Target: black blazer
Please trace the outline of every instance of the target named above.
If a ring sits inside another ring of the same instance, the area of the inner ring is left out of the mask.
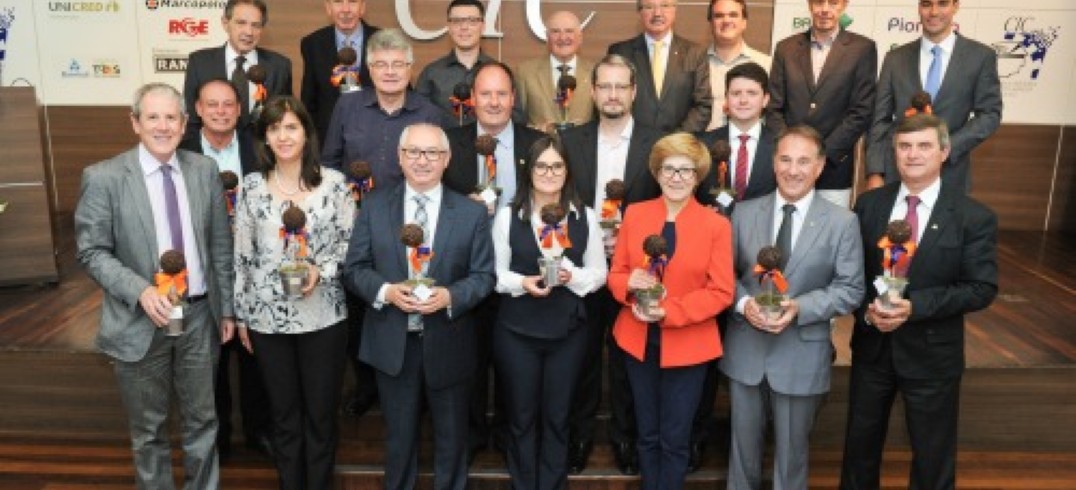
[[[259,169],[255,152],[253,146],[253,140],[248,130],[237,130],[236,135],[239,145],[239,151],[241,170],[242,174],[240,178]],[[178,148],[194,152],[200,154],[206,154],[202,145],[200,132],[184,137]]]
[[[884,333],[864,322],[865,307],[876,298],[877,292],[872,283],[882,272],[882,252],[877,245],[890,219],[900,184],[892,183],[859,195],[854,210],[860,221],[864,251],[866,292],[864,304],[856,311],[854,331],[851,342],[853,363],[872,363],[885,348],[892,349],[892,364],[900,376],[915,379],[934,379],[959,376],[964,370],[964,314],[988,307],[997,294],[996,215],[988,208],[964,194],[961,186],[943,180],[942,188],[908,271],[909,282],[905,296],[912,302],[912,314],[907,322],[891,333]]]
[[[208,80],[221,78],[229,80],[231,74],[226,72],[225,45],[198,50],[190,54],[184,81],[184,95],[186,106],[190,109],[194,108],[198,95],[198,89]],[[281,54],[260,47],[256,49],[259,65],[265,67],[267,74],[265,86],[269,96],[280,95],[292,95],[292,79],[290,59]],[[189,118],[185,136],[194,135],[201,127],[201,119],[193,112]],[[240,118],[239,127],[244,128],[251,123],[249,115]],[[249,101],[246,101],[244,107],[249,107]]]
[[[774,192],[777,187],[773,164],[776,142],[776,132],[763,123],[753,160],[747,186],[745,190],[743,200],[747,200],[763,196]],[[713,160],[709,174],[703,179],[696,191],[696,197],[699,202],[708,205],[715,205],[717,196],[710,192],[719,186],[718,180],[718,167],[720,162]],[[718,140],[729,140],[729,127],[726,125],[712,131],[697,134],[697,138],[709,149]],[[731,144],[732,152],[728,163],[730,171],[726,179],[731,178],[731,171],[735,164],[736,153],[739,148],[738,144]],[[730,216],[735,206],[734,202],[722,213]],[[732,182],[727,182],[728,187],[732,188]]]
[[[876,88],[877,50],[873,40],[849,31],[841,30],[834,42],[816,84],[812,69],[810,32],[795,34],[779,42],[775,48],[770,73],[770,101],[768,107],[767,123],[777,134],[786,126],[805,124],[817,130],[823,136],[827,159],[825,168],[815,184],[817,189],[843,189],[851,187],[854,175],[855,147],[857,141],[868,129],[872,113]]]
[[[708,56],[705,48],[684,38],[673,35],[661,95],[657,94],[651,72],[650,57],[644,34],[641,34],[628,40],[613,44],[608,49],[608,54],[618,54],[630,60],[636,67],[637,93],[632,112],[635,120],[665,132],[680,130],[692,132],[704,130],[710,122],[712,107],[712,91],[710,86]]]
[[[301,39],[300,50],[304,66],[303,71],[300,95],[301,100],[313,118],[320,142],[325,137],[335,104],[340,95],[339,88],[333,86],[330,80],[333,68],[337,65],[337,50],[334,26],[330,25],[317,30]],[[369,38],[380,29],[362,22],[362,48],[358,54],[359,76],[361,86],[365,88],[373,87],[366,61],[366,48]]]
[[[443,182],[448,188],[465,195],[473,194],[479,184],[478,165],[477,160],[478,154],[475,148],[475,141],[477,137],[477,122],[445,130],[450,143],[451,158],[448,168],[445,172]],[[514,160],[511,164],[518,165],[518,161],[525,160],[532,145],[545,134],[521,124],[511,123],[514,141]]]
[[[477,357],[473,308],[492,291],[495,283],[494,260],[490,223],[484,206],[446,188],[443,193],[433,245],[433,257],[429,265],[429,276],[440,286],[448,288],[451,296],[451,318],[445,309],[424,317],[423,365],[426,382],[433,390],[469,382]],[[363,212],[358,213],[347,253],[342,280],[346,288],[370,304],[374,303],[383,284],[402,282],[408,278],[406,250],[399,240],[399,230],[404,223],[404,205],[405,183],[400,183],[396,187],[371,193],[364,199]],[[390,303],[379,308],[366,307],[359,358],[373,367],[391,376],[399,375],[403,367],[406,344],[408,315]]]
[[[595,209],[600,209],[601,203],[595,203],[598,156],[597,152],[599,129],[599,121],[595,120],[586,124],[566,129],[560,132],[561,141],[566,153],[567,163],[570,167],[577,192],[585,205]],[[659,131],[635,121],[629,144],[624,179],[626,190],[623,206],[658,197],[661,193],[660,187],[649,170],[648,165],[649,156],[654,143],[663,135]]]

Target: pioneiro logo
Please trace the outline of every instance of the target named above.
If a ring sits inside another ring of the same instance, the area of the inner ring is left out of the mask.
[[[207,9],[218,10],[223,10],[227,3],[227,0],[145,0],[145,5],[148,10],[154,11],[163,8]]]
[[[89,77],[89,73],[84,69],[79,61],[73,58],[72,58],[65,69],[61,73],[62,78],[84,78]]]
[[[1013,16],[1005,20],[1003,40],[992,44],[998,56],[998,69],[1000,78],[1011,78],[1021,74],[1027,70],[1027,79],[1033,81],[1038,79],[1046,56],[1049,50],[1060,36],[1060,26],[1050,26],[1038,28],[1031,25],[1035,17]]]
[[[209,21],[205,19],[194,19],[189,17],[181,19],[173,19],[168,21],[168,30],[169,34],[191,37],[197,37],[209,35]]]

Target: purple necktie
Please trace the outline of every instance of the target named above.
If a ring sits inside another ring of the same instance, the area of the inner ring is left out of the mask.
[[[161,171],[163,178],[163,182],[166,211],[172,242],[172,248],[177,251],[184,252],[184,242],[182,232],[182,223],[180,218],[179,205],[175,185],[171,175],[172,168],[168,165],[161,165]]]
[[[909,195],[906,196],[907,206],[907,214],[906,212],[905,220],[911,228],[911,240],[916,243],[919,243],[918,228],[918,224],[917,207],[920,202],[919,196]]]

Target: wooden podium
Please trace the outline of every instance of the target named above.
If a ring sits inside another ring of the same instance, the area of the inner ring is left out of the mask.
[[[58,276],[42,147],[42,143],[36,96],[33,87],[0,87],[0,202],[7,202],[6,210],[0,213],[0,285],[48,282],[57,282]]]

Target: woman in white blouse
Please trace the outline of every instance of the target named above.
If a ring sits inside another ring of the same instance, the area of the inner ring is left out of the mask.
[[[342,173],[321,167],[311,117],[295,97],[276,97],[268,101],[256,122],[255,133],[261,171],[245,176],[237,207],[235,223],[235,304],[243,345],[256,356],[269,396],[273,422],[273,442],[281,489],[332,488],[337,435],[336,410],[346,355],[347,331],[345,324],[346,308],[339,275],[352,227],[355,208]],[[294,204],[306,214],[306,255],[308,274],[300,299],[289,299],[285,294],[279,272],[280,266],[292,258],[286,254],[282,226],[282,213]]]
[[[594,210],[584,207],[576,193],[564,152],[557,140],[545,136],[532,145],[527,159],[517,174],[517,192],[513,203],[497,212],[493,226],[497,280],[496,291],[502,295],[493,340],[495,366],[505,394],[509,428],[508,465],[514,488],[529,489],[565,488],[567,475],[568,418],[576,381],[586,353],[587,325],[583,297],[604,285],[607,271],[601,232]],[[554,285],[542,280],[539,268],[539,257],[561,254],[561,266]],[[554,227],[541,219],[542,207],[557,202],[566,213]]]

